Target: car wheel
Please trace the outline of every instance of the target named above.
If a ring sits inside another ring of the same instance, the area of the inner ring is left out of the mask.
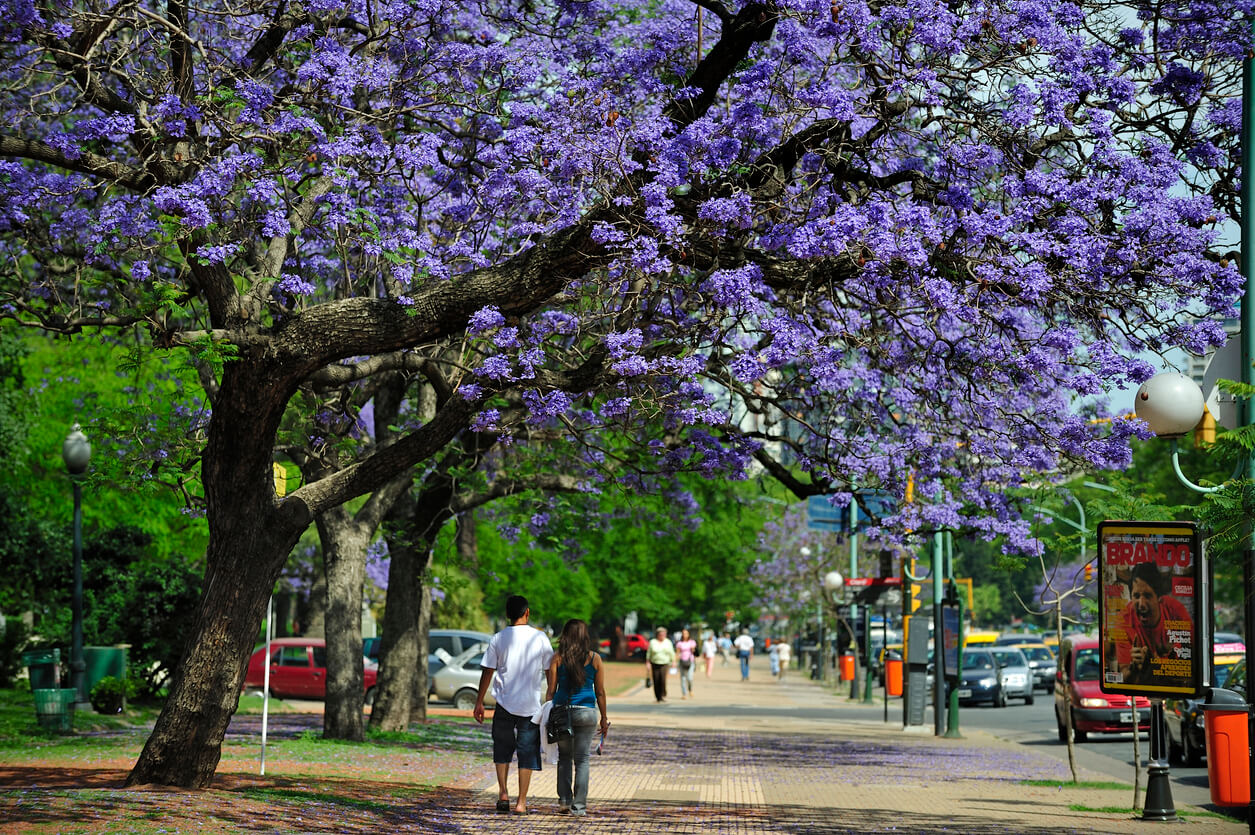
[[[994,706],[1000,708],[1005,708],[1007,705],[1007,697],[1005,689],[999,688],[995,697]]]
[[[1061,743],[1066,744],[1067,740],[1067,728],[1059,716],[1056,710],[1056,717],[1058,740]]]
[[[476,690],[469,688],[460,689],[454,696],[453,701],[454,708],[458,710],[469,711],[474,709],[477,700],[478,694]]]
[[[1034,694],[1030,691],[1028,695],[1024,699],[1025,705],[1033,705],[1035,700]]]
[[[1183,756],[1185,765],[1191,767],[1196,767],[1201,766],[1204,753],[1190,741],[1189,735],[1183,733],[1182,745],[1183,749]]]
[[[1078,728],[1075,715],[1073,713],[1072,721],[1073,739],[1074,743],[1083,743],[1087,741],[1087,732]]]
[[[364,700],[364,704],[368,706],[373,706],[376,695],[377,687],[370,687],[365,693]]]

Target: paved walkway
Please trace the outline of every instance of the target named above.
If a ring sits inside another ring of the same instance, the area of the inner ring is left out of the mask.
[[[677,691],[666,704],[657,704],[642,685],[610,702],[611,731],[604,756],[592,755],[588,817],[581,820],[556,815],[555,765],[534,776],[527,817],[493,815],[496,787],[489,766],[470,800],[484,810],[483,818],[461,809],[454,831],[641,833],[863,833],[867,832],[1056,833],[1141,833],[1161,827],[1127,812],[1090,810],[1131,808],[1132,789],[1070,788],[1067,767],[1052,758],[976,730],[965,730],[963,740],[934,738],[931,725],[918,731],[902,731],[900,702],[890,704],[890,723],[883,722],[882,707],[867,706],[867,720],[837,722],[824,716],[838,698],[800,675],[779,683],[768,676],[765,659],[758,659],[750,682],[741,682],[735,666],[716,666],[712,681],[698,673],[695,698],[681,702]],[[1246,832],[1246,824],[1208,815],[1177,803],[1184,820],[1166,825],[1175,833]],[[1044,788],[1025,784],[1027,780],[1059,781]],[[1111,780],[1105,775],[1081,773],[1082,779]],[[511,793],[517,789],[511,767]]]

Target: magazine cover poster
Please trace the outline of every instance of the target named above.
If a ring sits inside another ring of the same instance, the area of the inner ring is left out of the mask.
[[[1099,623],[1102,667],[1101,688],[1104,692],[1149,696],[1194,696],[1201,693],[1202,663],[1201,636],[1207,632],[1198,628],[1202,557],[1196,527],[1191,523],[1104,521],[1098,527],[1100,585],[1099,594]]]

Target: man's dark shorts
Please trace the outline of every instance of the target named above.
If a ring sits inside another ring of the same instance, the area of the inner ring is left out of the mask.
[[[517,750],[519,768],[541,771],[540,741],[540,726],[532,721],[530,716],[516,716],[498,706],[494,710],[491,730],[493,742],[493,762],[497,764],[509,763]]]

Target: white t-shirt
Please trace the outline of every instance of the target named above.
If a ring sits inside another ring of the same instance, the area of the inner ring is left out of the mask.
[[[733,642],[738,651],[752,652],[754,648],[754,640],[748,635],[743,634],[737,637],[734,642]]]
[[[494,636],[485,653],[481,664],[482,668],[496,670],[490,688],[496,704],[513,715],[531,717],[539,711],[541,706],[541,690],[544,673],[555,653],[547,636],[539,630],[529,625],[508,626]]]

